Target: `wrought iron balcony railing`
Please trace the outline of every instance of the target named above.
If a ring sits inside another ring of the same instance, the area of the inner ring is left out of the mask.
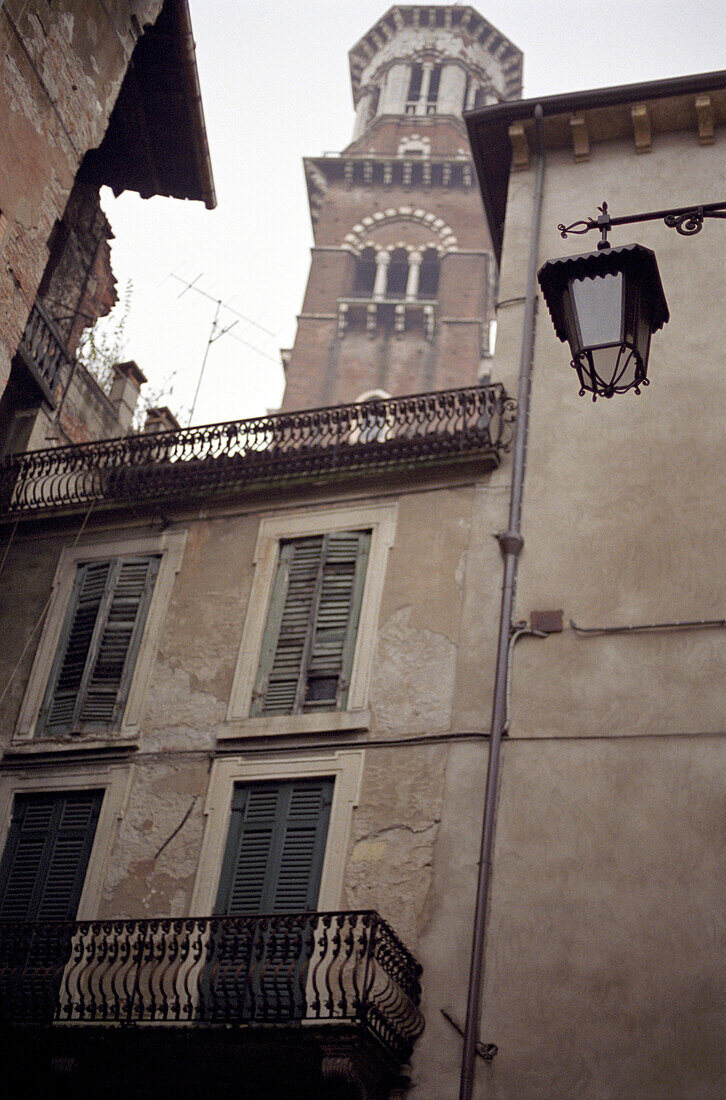
[[[20,355],[33,374],[47,390],[47,396],[52,399],[54,390],[62,367],[71,362],[71,357],[53,322],[40,301],[36,299],[31,310],[18,350]]]
[[[499,383],[276,415],[260,418],[32,452],[8,457],[0,463],[0,511],[12,515],[60,506],[181,498],[278,481],[283,482],[369,468],[395,468],[422,461],[449,461],[465,457],[481,458],[485,469],[497,466],[509,443],[515,404]]]
[[[373,911],[281,915],[73,922],[0,922],[0,1023],[13,1025],[46,1024],[286,1025],[302,1020],[323,1025],[342,1020],[371,1031],[401,1063],[409,1058],[413,1043],[424,1027],[419,1007],[421,967],[383,919]]]

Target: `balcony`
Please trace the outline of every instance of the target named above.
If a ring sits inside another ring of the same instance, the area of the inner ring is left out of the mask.
[[[35,299],[17,353],[47,400],[55,406],[55,390],[62,368],[72,361],[64,342],[39,299]]]
[[[342,337],[353,328],[365,331],[369,337],[374,337],[379,331],[392,331],[399,339],[407,331],[420,330],[429,342],[433,339],[436,325],[436,312],[437,302],[433,299],[420,299],[406,300],[399,298],[375,299],[371,297],[347,297],[338,300],[338,334]]]
[[[475,462],[480,473],[496,468],[509,445],[515,406],[500,383],[281,414],[260,418],[37,451],[11,456],[0,462],[0,513],[10,516],[36,513],[41,510],[104,504],[138,503],[234,493],[278,483],[286,486],[307,480],[339,479],[346,474],[360,474],[466,461]]]
[[[280,915],[75,922],[0,922],[0,1026],[13,1032],[21,1046],[26,1033],[36,1041],[41,1028],[57,1058],[72,1060],[91,1043],[112,1032],[130,1057],[145,1041],[160,1055],[171,1032],[185,1029],[182,1049],[190,1053],[220,1029],[236,1032],[236,1054],[248,1043],[267,1043],[284,1055],[286,1042],[295,1041],[318,1051],[318,1061],[364,1060],[364,1074],[394,1080],[424,1027],[419,1005],[421,967],[378,913],[365,911]]]

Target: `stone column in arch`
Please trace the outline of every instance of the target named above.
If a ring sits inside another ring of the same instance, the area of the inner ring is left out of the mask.
[[[422,254],[417,251],[412,251],[409,255],[409,266],[407,283],[405,296],[407,301],[415,301],[418,294],[420,270],[422,259]]]
[[[390,258],[389,252],[383,250],[377,253],[376,260],[376,272],[373,293],[374,298],[381,299],[385,297],[387,286],[387,275]]]

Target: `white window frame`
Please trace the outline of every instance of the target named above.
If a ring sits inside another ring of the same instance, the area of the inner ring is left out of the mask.
[[[186,540],[186,530],[134,537],[127,533],[101,541],[89,539],[62,550],[54,579],[48,611],[13,736],[13,742],[26,742],[32,740],[35,747],[65,745],[76,746],[80,743],[118,741],[138,738],[140,718],[149,678],[175,577],[180,568]],[[120,727],[103,734],[84,735],[70,734],[59,737],[36,736],[37,723],[58,646],[78,567],[81,563],[100,559],[160,553],[161,559]]]
[[[231,757],[215,760],[212,766],[204,812],[205,825],[190,911],[191,915],[206,916],[212,913],[216,902],[230,822],[234,784],[309,778],[334,778],[334,787],[318,901],[318,912],[340,910],[343,903],[344,875],[351,832],[353,811],[359,800],[365,754],[363,750],[343,750],[303,758],[292,754],[277,759],[251,762],[243,757]]]
[[[83,771],[70,773],[60,765],[39,774],[36,767],[4,775],[0,781],[0,859],[4,853],[11,822],[15,795],[34,795],[92,790],[103,790],[103,798],[76,917],[77,921],[97,919],[108,863],[129,797],[132,769],[128,764],[98,764],[85,765]]]
[[[394,504],[337,507],[261,518],[254,556],[254,573],[248,608],[228,706],[227,722],[234,724],[219,734],[219,740],[257,734],[319,732],[349,729],[369,729],[371,713],[367,710],[374,648],[389,549],[394,542],[398,506]],[[302,714],[249,716],[271,596],[278,565],[280,540],[362,529],[371,530],[371,541],[346,709]]]

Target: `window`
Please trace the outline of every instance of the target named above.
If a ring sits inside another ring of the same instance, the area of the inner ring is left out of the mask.
[[[39,719],[38,733],[53,736],[73,733],[102,731],[119,727],[159,567],[160,555],[140,555],[82,563],[77,566],[74,586]]]
[[[356,261],[356,266],[353,293],[355,297],[369,298],[373,296],[376,273],[376,253],[374,248],[368,247],[362,250]]]
[[[261,519],[254,556],[254,571],[227,715],[229,726],[218,731],[218,739],[233,739],[241,735],[367,728],[370,716],[366,710],[375,641],[388,552],[395,535],[397,507],[394,503],[364,506],[341,506],[272,515]],[[292,566],[297,577],[294,591],[288,584]],[[310,573],[306,581],[297,568]],[[296,606],[295,599],[307,601]]]
[[[407,114],[414,114],[416,112],[421,90],[423,71],[422,65],[418,63],[411,65],[411,74],[405,110]]]
[[[438,64],[433,66],[431,73],[427,98],[427,106],[426,110],[427,114],[434,113],[438,97],[442,66]]]
[[[304,1016],[306,975],[314,947],[315,918],[306,916],[316,911],[333,793],[333,779],[319,778],[234,786],[231,817],[215,912],[221,915],[279,915],[283,918],[222,927],[206,977],[213,1000],[247,1018],[285,1017],[296,1018]],[[286,922],[285,914],[295,916]]]
[[[317,906],[333,789],[333,779],[316,779],[234,785],[230,823],[215,912],[221,914],[258,914],[314,911]]]
[[[370,544],[370,531],[341,531],[310,537],[283,541],[280,546],[279,560],[265,630],[251,714],[290,714],[319,709],[345,709]]]
[[[257,913],[267,906],[298,905],[304,912],[307,901],[321,912],[344,908],[344,874],[351,835],[353,811],[358,802],[363,771],[364,753],[363,749],[326,751],[314,754],[279,756],[264,760],[225,755],[212,763],[205,807],[205,825],[190,910],[199,914],[232,912],[231,904],[258,906]],[[268,891],[264,898],[252,881],[261,874],[251,868],[253,832],[264,867]],[[281,874],[289,866],[295,876],[293,850],[299,843],[306,871],[281,887]],[[271,840],[274,821],[278,823],[276,837],[288,845],[288,855],[273,855],[263,830],[269,828]],[[245,851],[246,877],[237,879],[237,902],[233,902],[233,880],[242,847]],[[278,792],[264,817],[262,801],[272,791]],[[239,890],[247,892],[243,902]],[[246,801],[254,791],[255,800]]]
[[[435,300],[438,294],[439,274],[439,257],[436,249],[427,249],[423,254],[420,270],[418,290],[418,299]]]
[[[14,801],[12,818],[0,870],[0,919],[20,921],[49,920],[75,920],[95,834],[103,795],[102,791],[67,791],[31,795],[17,794]]]
[[[391,299],[405,299],[409,274],[409,256],[405,248],[396,248],[391,251],[387,275],[386,298]]]
[[[61,551],[48,610],[14,734],[14,742],[38,738],[38,749],[45,738],[52,749],[51,739],[71,736],[104,737],[113,732],[115,739],[136,734],[147,682],[175,578],[181,563],[187,533],[176,530],[157,535],[121,535],[99,541],[89,539]]]

